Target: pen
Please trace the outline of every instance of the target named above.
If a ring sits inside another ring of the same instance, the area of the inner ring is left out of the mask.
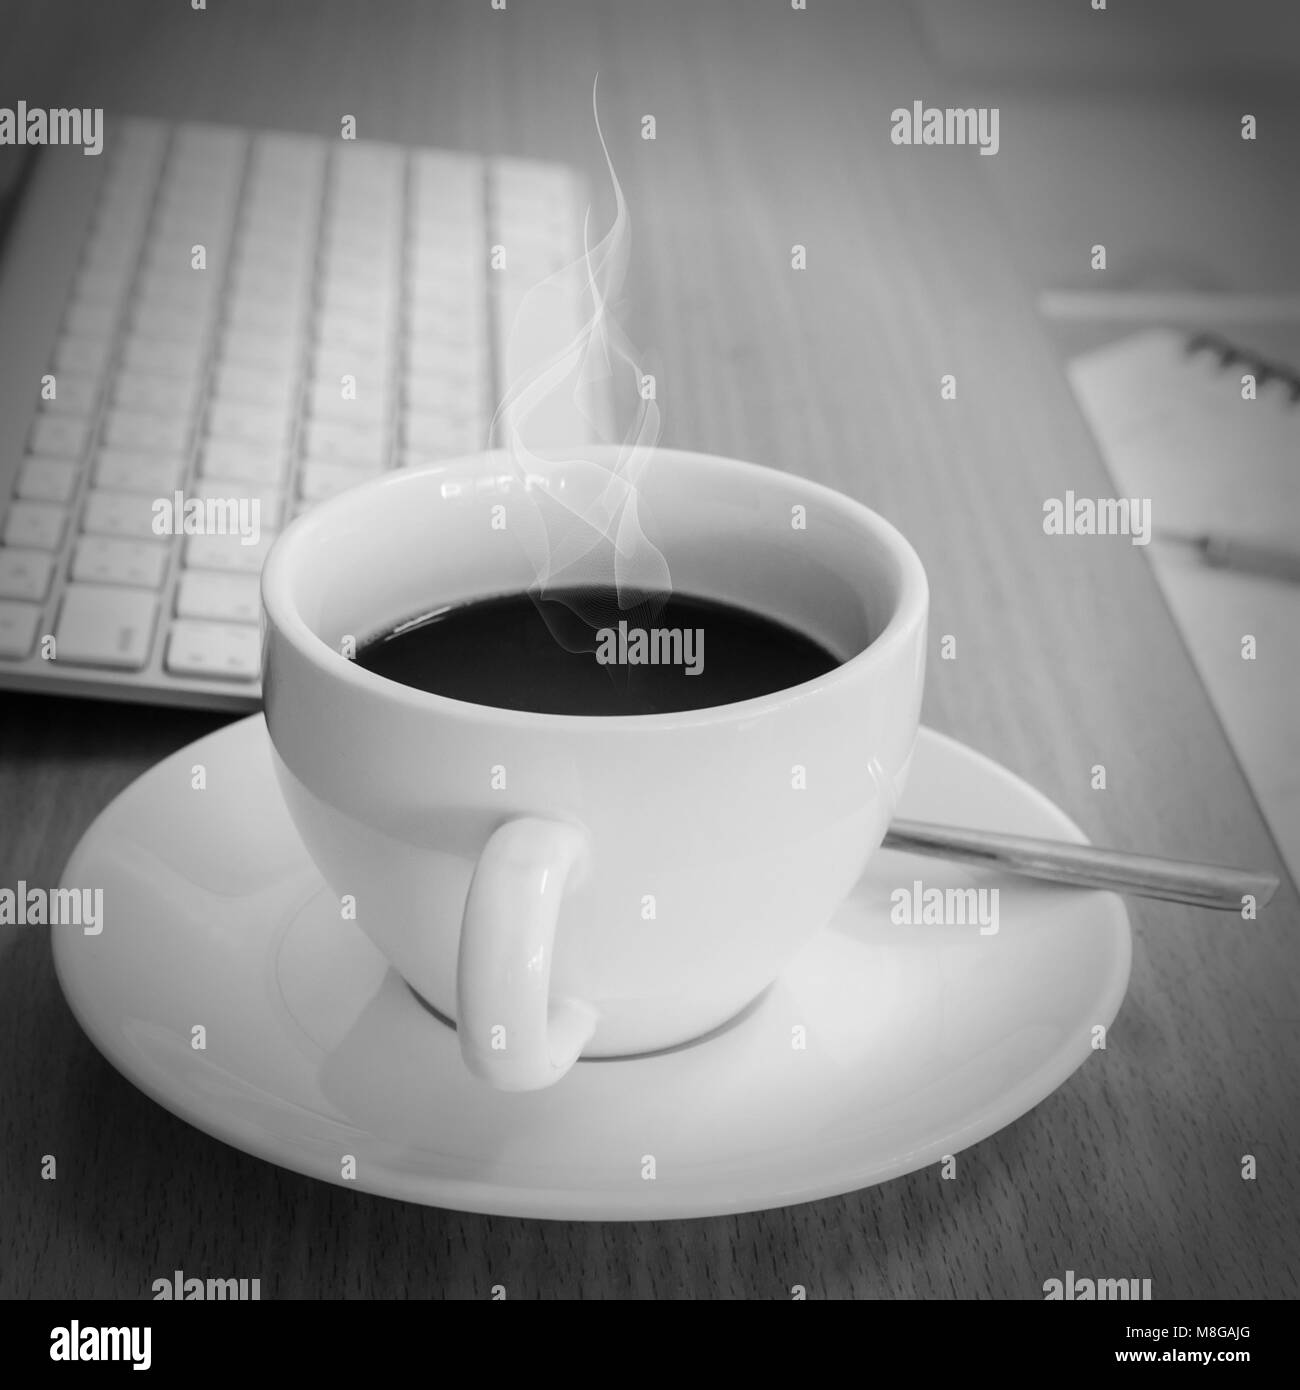
[[[1281,580],[1292,583],[1300,583],[1300,551],[1262,542],[1238,539],[1207,533],[1195,535],[1177,532],[1162,531],[1157,534],[1159,539],[1190,546],[1197,551],[1208,565]]]
[[[1047,319],[1067,321],[1118,321],[1144,323],[1159,322],[1197,327],[1209,323],[1300,323],[1300,294],[1283,291],[1247,293],[1074,290],[1046,290],[1038,296],[1038,309]]]

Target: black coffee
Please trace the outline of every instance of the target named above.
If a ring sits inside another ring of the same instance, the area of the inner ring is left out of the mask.
[[[469,602],[417,617],[362,645],[356,663],[384,677],[432,693],[477,704],[543,713],[605,716],[662,713],[715,706],[756,697],[806,682],[837,666],[840,662],[814,640],[774,620],[729,604],[679,594],[651,596],[634,608],[620,608],[613,588],[550,592],[544,601],[522,592]]]

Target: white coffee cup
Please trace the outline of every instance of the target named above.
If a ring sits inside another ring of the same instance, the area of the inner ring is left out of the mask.
[[[403,978],[457,1027],[463,1060],[472,1072],[502,1090],[538,1089],[558,1081],[578,1058],[639,1054],[696,1039],[728,1021],[757,997],[846,896],[884,835],[907,776],[922,700],[928,594],[924,571],[912,547],[882,518],[844,495],[792,475],[709,455],[659,449],[637,481],[639,513],[668,563],[676,592],[732,603],[786,623],[825,645],[843,664],[812,681],[752,700],[677,713],[610,717],[521,712],[452,700],[385,679],[346,658],[349,647],[437,606],[533,588],[537,571],[510,525],[544,488],[559,497],[588,488],[591,468],[612,469],[616,451],[586,449],[584,461],[556,458],[519,475],[499,452],[386,475],[311,509],[276,540],[262,574],[264,702],[277,773],[293,819],[324,879]]]

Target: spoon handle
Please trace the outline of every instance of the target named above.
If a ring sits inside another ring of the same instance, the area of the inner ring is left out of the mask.
[[[1269,873],[1198,864],[1050,840],[895,819],[883,841],[885,848],[997,868],[1019,875],[1073,886],[1098,889],[1240,913],[1244,896],[1253,896],[1257,908],[1267,903],[1278,886],[1279,878]]]

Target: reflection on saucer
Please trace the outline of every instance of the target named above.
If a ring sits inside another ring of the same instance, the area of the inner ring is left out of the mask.
[[[114,1065],[157,1102],[218,1138],[295,1171],[400,1199],[488,1213],[576,1219],[672,1218],[759,1209],[831,1196],[917,1169],[982,1139],[1032,1108],[1092,1056],[1093,1028],[1114,1018],[1127,984],[1130,954],[1128,921],[1119,898],[1004,879],[997,936],[958,926],[901,926],[890,923],[890,892],[913,879],[918,861],[884,851],[833,920],[745,1012],[707,1037],[657,1053],[579,1065],[557,1085],[539,1092],[498,1093],[465,1071],[452,1024],[417,997],[323,887],[280,801],[261,716],[221,729],[146,773],[94,822],[65,871],[65,882],[103,885],[107,925],[102,935],[51,934],[62,989],[88,1036]],[[923,729],[900,815],[1076,839],[1080,832],[1042,796],[985,758]],[[925,881],[941,886],[970,871],[925,861]],[[187,769],[198,760],[210,769],[204,796],[189,793]],[[194,1024],[204,1025],[204,1047],[191,1046]]]

